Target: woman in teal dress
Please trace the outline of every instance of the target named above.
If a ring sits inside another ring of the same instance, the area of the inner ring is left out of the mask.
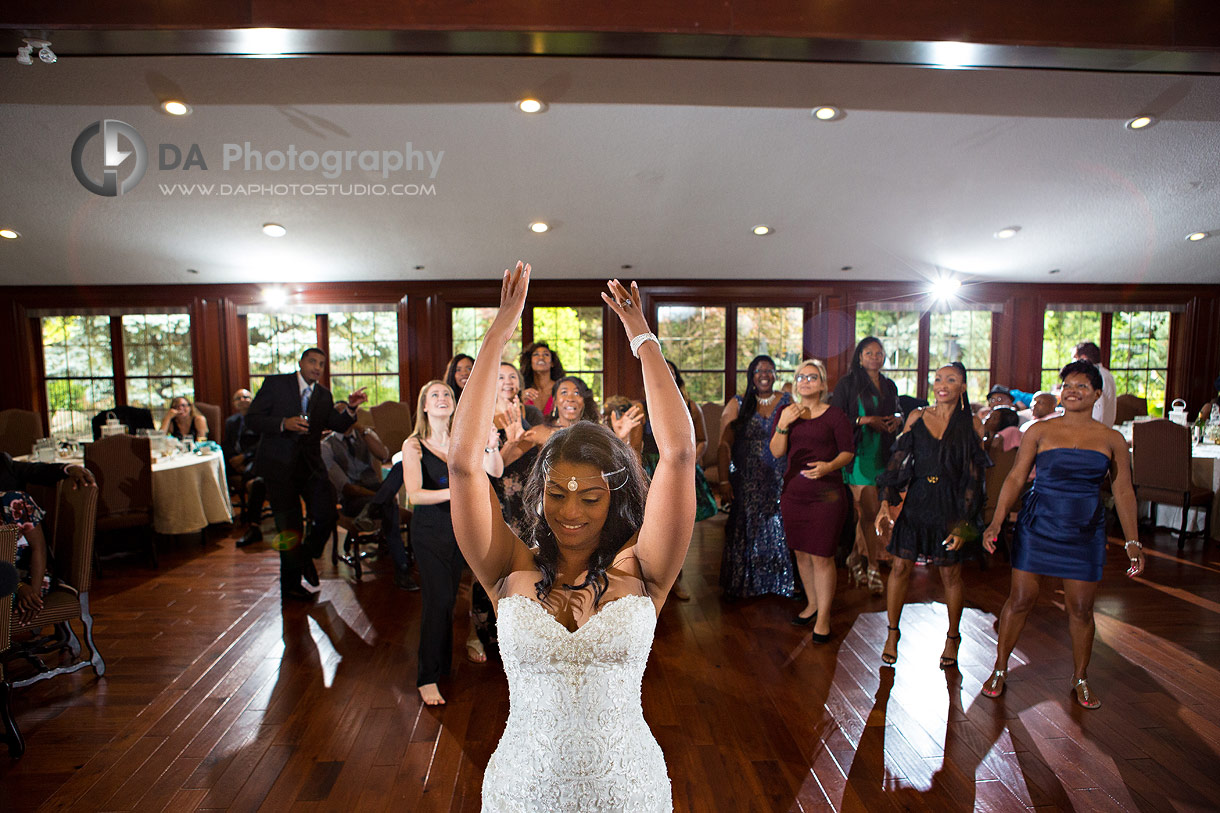
[[[876,478],[885,468],[896,433],[902,425],[895,383],[881,373],[885,360],[885,349],[878,338],[868,335],[856,345],[847,376],[841,378],[831,398],[831,405],[843,411],[853,420],[856,455],[850,467],[844,470],[844,479],[852,493],[858,521],[855,548],[848,560],[850,577],[858,584],[866,582],[874,596],[884,593],[884,585],[878,568],[882,547],[873,522],[879,507]]]
[[[724,597],[730,599],[770,594],[792,597],[796,592],[794,562],[786,542],[779,505],[786,457],[775,458],[770,452],[769,443],[781,412],[791,401],[791,395],[774,391],[776,376],[774,361],[768,355],[754,357],[748,368],[746,392],[726,405],[721,417],[720,470],[728,473],[728,482],[721,480],[721,487],[731,486],[732,503],[726,525],[720,579]]]

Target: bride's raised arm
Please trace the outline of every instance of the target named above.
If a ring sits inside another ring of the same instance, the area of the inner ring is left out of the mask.
[[[647,588],[659,607],[680,571],[689,544],[695,517],[695,448],[693,423],[685,402],[663,357],[659,343],[651,332],[643,314],[638,287],[634,282],[629,292],[617,279],[608,284],[609,292],[601,297],[620,319],[632,344],[632,349],[641,362],[647,403],[659,458],[650,486],[635,550]]]
[[[510,572],[516,559],[529,563],[531,558],[527,548],[504,523],[484,468],[485,450],[496,404],[497,381],[501,355],[521,316],[528,288],[530,266],[519,262],[513,270],[504,272],[499,310],[484,339],[452,423],[448,460],[452,521],[459,548],[475,575],[494,600],[496,583]]]

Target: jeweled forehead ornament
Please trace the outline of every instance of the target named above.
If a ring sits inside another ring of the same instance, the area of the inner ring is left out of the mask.
[[[627,478],[626,474],[627,469],[624,467],[617,470],[609,472],[604,472],[599,475],[593,475],[582,477],[570,476],[567,481],[560,484],[570,492],[576,492],[580,486],[580,481],[600,478],[605,481],[606,486],[610,490],[616,490],[622,487],[626,484]],[[619,483],[614,484],[611,479],[621,474],[624,475]],[[549,469],[546,477],[550,477]]]

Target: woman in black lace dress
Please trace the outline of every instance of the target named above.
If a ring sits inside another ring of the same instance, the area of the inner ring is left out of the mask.
[[[898,660],[899,623],[914,563],[921,559],[937,568],[944,586],[949,624],[940,668],[956,667],[960,640],[959,623],[963,608],[961,564],[965,556],[964,545],[977,543],[982,523],[984,468],[991,464],[981,446],[982,426],[973,414],[966,392],[966,371],[958,361],[936,370],[933,385],[935,404],[911,412],[895,445],[887,469],[876,478],[882,500],[875,524],[879,535],[892,528],[888,550],[894,556],[887,589],[888,635],[881,659],[890,666]],[[902,500],[903,509],[896,523],[892,520],[889,508]]]

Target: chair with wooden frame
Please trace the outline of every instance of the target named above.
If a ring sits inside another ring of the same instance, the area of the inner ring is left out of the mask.
[[[43,607],[31,621],[23,622],[7,616],[9,601],[0,612],[0,646],[4,647],[4,660],[24,659],[37,670],[33,675],[14,681],[0,666],[0,712],[5,713],[4,726],[11,753],[25,749],[7,703],[12,688],[20,688],[61,675],[92,667],[98,677],[105,674],[105,663],[93,637],[93,622],[89,601],[92,576],[92,555],[97,505],[99,494],[96,487],[74,487],[66,480],[58,485],[53,537],[48,540],[50,559],[54,563],[52,586],[44,598]],[[36,638],[12,647],[10,633],[32,633],[48,626],[55,627],[55,636]],[[89,656],[83,658],[81,643],[71,625],[78,618],[81,622]],[[72,662],[53,666],[43,660],[48,655],[62,656],[65,652],[71,654]],[[0,555],[8,559],[5,539],[0,538]],[[16,538],[14,534],[11,552],[15,554]]]
[[[984,509],[984,524],[988,525],[992,520],[998,503],[1000,491],[1005,480],[1015,464],[1018,453],[1018,447],[1008,450],[995,450],[989,452],[993,465],[985,470],[985,481],[986,501]],[[1011,511],[1004,519],[999,547],[1003,547],[1007,551],[1007,536],[1010,531],[1015,512]]]
[[[405,402],[397,401],[387,401],[370,408],[373,425],[378,435],[391,453],[400,451],[403,443],[413,430],[411,406]]]
[[[720,428],[720,419],[725,405],[706,401],[702,406],[705,429],[707,436],[707,445],[701,462],[708,482],[714,487],[717,482],[722,479],[719,475],[718,447]]]
[[[207,424],[208,438],[219,443],[223,432],[223,425],[222,412],[219,406],[199,401],[195,401],[194,407],[203,415]]]
[[[41,416],[36,412],[20,409],[7,409],[0,412],[0,451],[16,456],[29,454],[35,442],[44,436]]]
[[[1181,525],[1178,531],[1178,549],[1182,551],[1186,537],[1195,534],[1187,532],[1189,510],[1193,507],[1205,512],[1204,528],[1202,532],[1205,543],[1210,539],[1211,510],[1214,493],[1206,487],[1194,485],[1192,481],[1192,454],[1190,429],[1165,419],[1134,423],[1132,430],[1133,483],[1137,499],[1152,502],[1154,515],[1157,504],[1175,505],[1182,509]]]
[[[149,438],[120,434],[100,439],[85,447],[84,463],[97,479],[98,491],[97,532],[105,532],[137,527],[146,529],[147,548],[154,568],[158,566],[155,539],[152,526],[152,471]],[[95,562],[100,569],[100,555],[95,555]]]
[[[1123,394],[1116,397],[1115,425],[1119,425],[1133,420],[1137,417],[1148,415],[1147,400],[1131,394]]]

